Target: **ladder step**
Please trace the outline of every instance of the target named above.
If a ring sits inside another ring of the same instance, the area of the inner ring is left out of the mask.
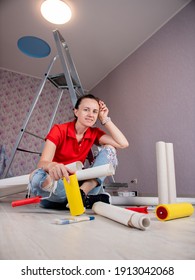
[[[28,134],[38,138],[42,140],[44,140],[44,138],[39,136],[40,135],[37,135],[33,133],[26,130],[21,129],[21,131],[23,131]]]
[[[30,153],[37,154],[41,156],[41,153],[39,152],[32,151],[19,148],[16,149],[19,151]]]
[[[68,89],[67,81],[66,81],[64,73],[59,73],[61,74],[54,75],[50,75],[48,76],[48,80],[55,86],[60,89]],[[76,83],[72,77],[73,87],[76,88],[81,88],[81,86],[77,84]]]

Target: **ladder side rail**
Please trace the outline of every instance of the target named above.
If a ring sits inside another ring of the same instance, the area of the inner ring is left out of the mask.
[[[69,48],[66,42],[65,41],[65,40],[58,30],[53,31],[56,32],[58,35],[58,37],[65,51],[68,63],[70,67],[71,71],[70,70],[71,76],[76,83],[77,84],[80,95],[84,95],[85,93],[83,88],[77,71],[74,63],[72,58],[70,54]]]
[[[32,114],[37,103],[44,87],[47,80],[49,74],[53,66],[53,65],[57,58],[57,56],[55,56],[51,62],[46,73],[45,74],[44,78],[43,78],[41,83],[37,91],[37,93],[31,107],[27,116],[23,125],[23,129],[25,130],[28,123]]]
[[[61,89],[57,100],[56,105],[51,118],[47,129],[47,133],[49,133],[50,129],[51,129],[55,118],[60,104],[63,94],[64,90],[62,88],[62,91]]]
[[[77,90],[82,94],[80,95],[84,95],[85,93],[83,87],[82,87],[80,79],[74,63],[71,57],[69,49],[67,43],[64,47],[66,54],[68,62],[70,66],[70,68],[72,71],[71,70],[71,75],[73,79],[76,83],[78,87],[77,86]]]
[[[55,61],[57,57],[54,57],[50,65],[49,66],[47,71],[37,91],[37,93],[36,95],[29,111],[22,127],[19,133],[15,144],[13,148],[7,164],[6,165],[5,169],[2,175],[2,178],[5,178],[7,175],[14,158],[18,147],[21,141],[26,128],[30,118],[36,105],[38,101],[44,86],[47,80],[47,78]]]
[[[53,33],[56,44],[56,45],[58,52],[59,57],[61,62],[62,67],[66,80],[68,87],[68,91],[69,89],[70,96],[73,106],[75,105],[77,100],[77,96],[73,85],[72,79],[69,72],[67,63],[63,53],[62,46],[59,34],[56,30]]]
[[[72,57],[71,57],[69,48],[66,42],[63,37],[59,31],[60,30],[55,30],[54,33],[55,31],[58,35],[58,37],[64,49],[68,63],[70,67],[71,71],[70,70],[71,76],[76,83],[78,87],[78,90],[80,95],[84,95],[85,93],[83,88],[77,71],[74,63]]]
[[[51,118],[48,126],[46,134],[48,134],[53,124],[55,117],[57,113],[58,108],[62,98],[64,90],[60,90],[59,92],[60,92],[57,100],[56,105]],[[39,154],[41,155],[42,151],[43,151],[44,145],[46,143],[43,143],[41,147],[41,150]],[[45,140],[44,138],[43,140]]]

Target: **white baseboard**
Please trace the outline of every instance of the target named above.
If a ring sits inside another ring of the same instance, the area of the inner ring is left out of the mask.
[[[112,204],[117,205],[128,205],[137,206],[146,205],[150,206],[157,205],[159,204],[158,199],[158,197],[138,197],[140,196],[134,197],[127,197],[111,196],[112,202]],[[178,197],[177,200],[177,202],[187,202],[192,204],[195,205],[195,198],[189,197]]]

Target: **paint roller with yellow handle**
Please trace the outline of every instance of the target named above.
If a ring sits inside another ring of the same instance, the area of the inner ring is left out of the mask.
[[[63,180],[64,186],[67,197],[69,207],[71,215],[73,216],[77,216],[82,214],[86,211],[85,210],[82,199],[78,182],[76,174],[74,174],[69,176],[70,182],[69,184],[65,178],[63,178]]]
[[[164,221],[190,216],[193,214],[194,210],[192,204],[188,203],[176,203],[172,204],[161,204],[157,206],[156,211],[156,215],[159,220]]]

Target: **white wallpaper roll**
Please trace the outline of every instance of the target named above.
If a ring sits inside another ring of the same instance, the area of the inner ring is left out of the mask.
[[[11,178],[0,179],[0,187],[11,186],[23,185],[27,185],[29,181],[29,175],[21,175],[23,176],[9,177]]]
[[[14,177],[2,179],[0,181],[0,197],[4,197],[9,195],[23,192],[27,190],[27,186],[29,181],[29,175],[24,175],[20,176]]]
[[[176,203],[176,188],[175,171],[174,157],[173,144],[171,143],[166,143],[166,155],[167,167],[167,171],[168,189],[168,203]]]
[[[66,165],[66,167],[72,171],[72,172],[76,172],[78,170],[82,170],[83,166],[84,167],[82,162],[80,161],[76,161],[78,162],[74,162]]]
[[[129,210],[116,206],[108,204],[101,202],[97,202],[93,205],[92,209],[96,214],[100,215],[130,227],[134,227],[143,230],[147,229],[150,225],[150,219],[148,215],[147,214],[143,214],[133,211]]]
[[[18,176],[2,179],[0,179],[0,188],[3,187],[7,186],[8,187],[12,187],[26,185],[29,183],[29,178],[30,174],[25,175]],[[77,172],[75,171],[80,170],[84,167],[83,166],[82,162],[78,161],[70,164],[66,165],[72,172]]]
[[[13,185],[23,185],[28,184],[29,180],[30,173],[25,175],[18,176],[2,179],[0,179],[0,186],[3,186],[8,185],[6,186]],[[80,170],[84,167],[83,166],[82,162],[78,161],[76,162],[71,163],[67,165],[66,166],[73,172],[77,172],[75,171]]]
[[[110,164],[106,164],[101,166],[94,167],[86,169],[82,169],[83,166],[81,162],[70,163],[72,164],[66,166],[70,168],[71,171],[76,173],[78,181],[79,180],[84,180],[102,177],[107,176],[114,175],[115,171],[114,167]],[[16,186],[19,193],[26,190],[29,182],[29,174],[26,175],[18,176],[9,178],[1,179],[0,182],[0,197],[3,197],[7,195],[14,194],[16,193]]]
[[[86,169],[76,171],[77,178],[79,181],[84,180],[97,178],[101,177],[114,175],[115,171],[115,170],[112,164],[106,164],[104,165],[98,166]]]
[[[158,190],[159,204],[167,204],[168,202],[168,187],[167,170],[166,151],[166,146],[165,142],[160,141],[156,143],[156,150],[157,168],[157,176]]]

